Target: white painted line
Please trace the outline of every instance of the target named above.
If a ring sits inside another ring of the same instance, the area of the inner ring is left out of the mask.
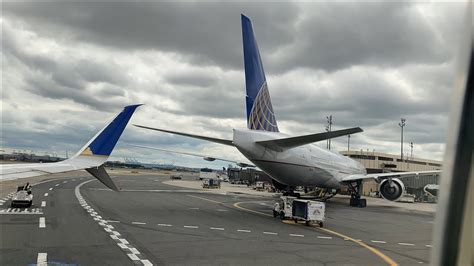
[[[46,201],[42,201],[41,203],[41,207],[46,207]]]
[[[140,252],[135,248],[130,248],[129,250],[134,254],[140,254]]]
[[[159,226],[170,227],[173,225],[169,224],[156,224]]]
[[[249,230],[239,229],[236,231],[241,232],[249,233],[252,231]]]
[[[48,193],[46,193],[45,192],[44,197],[47,197],[48,195]]]
[[[191,210],[199,210],[201,208],[192,207],[194,208],[188,208]]]
[[[123,249],[128,249],[128,248],[125,244],[121,243],[117,243],[117,245]]]
[[[135,248],[124,238],[118,238],[122,235],[118,232],[111,229],[115,228],[111,225],[107,224],[107,222],[113,222],[117,223],[121,222],[112,220],[105,221],[94,209],[89,206],[82,196],[80,192],[80,188],[85,184],[95,180],[93,178],[79,184],[75,188],[75,195],[78,201],[85,210],[90,213],[94,220],[98,222],[102,227],[117,244],[122,250],[133,262],[138,261],[145,265],[154,265],[142,254],[140,259],[136,254],[140,254],[137,248]],[[147,224],[142,222],[131,222],[137,224]],[[164,225],[167,226],[173,226],[171,225]]]
[[[386,241],[372,240],[370,241],[373,243],[379,243],[386,244]]]
[[[56,187],[60,185],[58,184],[55,185]]]
[[[423,264],[423,262],[421,261],[417,262],[420,264]]]
[[[191,226],[185,225],[182,227],[187,228],[197,229],[200,227],[196,226]]]
[[[398,243],[399,245],[410,246],[414,246],[414,244],[410,243],[405,243],[402,242]]]
[[[47,253],[38,253],[37,260],[37,266],[47,266]]]
[[[120,223],[120,221],[114,220],[106,220],[107,222],[112,223]]]
[[[54,190],[52,189],[54,188],[49,188],[50,191]]]
[[[145,259],[146,260],[140,260],[143,264],[145,266],[152,266],[153,265],[149,260]]]
[[[45,222],[45,217],[40,217],[39,220],[39,228],[44,228],[46,227]]]
[[[226,229],[223,228],[213,227],[208,228],[211,230],[221,230],[221,231]]]
[[[68,183],[68,181],[63,181],[63,183]]]
[[[272,235],[278,235],[278,233],[272,232],[265,232],[264,230],[263,234]]]
[[[134,261],[140,260],[139,259],[135,254],[131,253],[132,254],[127,254],[130,259]]]
[[[121,243],[125,244],[129,244],[129,242],[125,239],[120,238],[118,239]]]
[[[221,209],[217,209],[217,211],[222,212],[226,212],[229,210]]]
[[[317,238],[322,239],[332,239],[332,237],[322,236],[317,236]]]
[[[424,245],[427,247],[431,248],[433,246],[431,245]]]
[[[304,235],[298,234],[289,234],[290,236],[297,237],[304,237]]]

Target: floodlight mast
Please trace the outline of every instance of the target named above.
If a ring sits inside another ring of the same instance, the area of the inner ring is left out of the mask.
[[[403,130],[406,124],[406,120],[405,118],[401,118],[401,122],[398,124],[401,128],[401,160],[403,163]]]

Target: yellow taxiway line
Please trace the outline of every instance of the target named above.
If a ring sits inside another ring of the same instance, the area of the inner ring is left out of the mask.
[[[317,227],[312,227],[314,228],[322,231],[339,237],[345,240],[347,240],[355,243],[367,249],[371,252],[376,255],[387,263],[388,265],[393,266],[398,265],[395,261],[377,249],[368,245],[361,241],[358,241],[350,237],[340,233],[325,228]],[[234,206],[234,207],[241,210],[266,216],[273,217],[272,215],[258,211],[257,211],[242,207],[239,205],[247,202],[238,202],[232,205]]]

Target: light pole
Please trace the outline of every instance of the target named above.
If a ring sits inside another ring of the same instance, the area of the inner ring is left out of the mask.
[[[348,138],[348,145],[347,148],[348,146],[348,151],[350,151],[350,139],[351,135],[349,133]]]
[[[413,160],[413,142],[410,142],[411,154],[410,158],[411,156],[411,160]]]
[[[403,128],[404,128],[406,124],[406,120],[405,118],[401,118],[401,122],[398,124],[401,128],[401,160],[403,163]]]
[[[326,127],[326,130],[329,132],[331,132],[332,128],[332,115],[326,117],[327,119],[327,123],[328,123]],[[328,139],[328,149],[331,150],[331,139]]]

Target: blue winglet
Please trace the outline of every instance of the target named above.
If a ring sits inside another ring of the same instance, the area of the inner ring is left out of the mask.
[[[252,24],[249,18],[242,14],[241,17],[243,44],[246,89],[247,124],[249,129],[278,132],[278,128],[266,82],[266,79],[257,43],[254,34]]]
[[[127,124],[137,107],[141,106],[141,104],[125,106],[121,113],[118,114],[111,123],[106,126],[99,134],[89,145],[89,147],[93,155],[98,155],[109,156],[111,153]]]

